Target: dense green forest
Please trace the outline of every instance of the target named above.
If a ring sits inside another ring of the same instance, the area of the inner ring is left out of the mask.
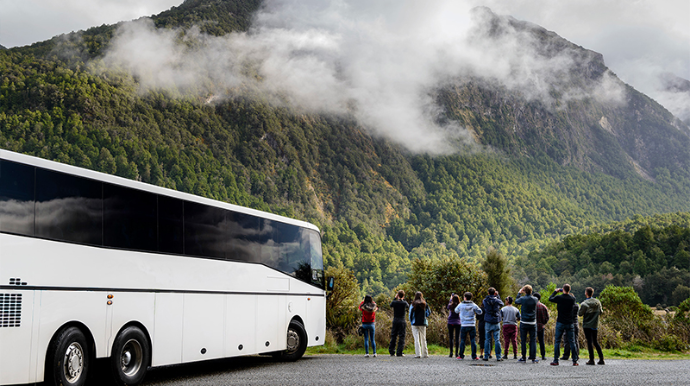
[[[515,260],[516,277],[523,281],[535,284],[537,288],[544,288],[552,282],[561,285],[567,282],[572,285],[574,293],[580,300],[584,300],[584,289],[590,285],[601,291],[606,285],[627,286],[635,288],[643,302],[649,305],[676,306],[690,297],[690,212],[646,217],[637,216],[626,221],[595,227],[588,232],[564,237],[561,241],[555,242],[538,251],[534,251]]]
[[[439,90],[438,97],[448,119],[456,119],[474,130],[483,150],[436,157],[414,154],[372,134],[350,117],[310,113],[287,107],[275,107],[261,93],[209,103],[207,99],[164,88],[141,93],[136,77],[103,66],[100,60],[118,26],[101,26],[21,48],[0,51],[0,148],[7,149],[313,222],[322,228],[326,265],[353,269],[363,292],[379,294],[406,282],[414,259],[464,259],[478,263],[492,246],[515,262],[518,282],[528,279],[545,286],[549,281],[575,277],[582,283],[610,273],[614,284],[635,284],[637,274],[647,281],[636,289],[652,291],[644,302],[672,304],[676,301],[651,285],[650,275],[680,269],[679,274],[665,281],[689,286],[686,269],[674,262],[688,244],[663,242],[637,249],[634,242],[638,229],[574,236],[579,232],[606,223],[662,213],[690,211],[690,137],[683,133],[688,130],[659,105],[633,90],[629,106],[610,108],[590,100],[554,111],[535,102],[520,101],[520,96],[468,82]],[[158,28],[189,28],[200,25],[202,32],[217,35],[246,30],[260,1],[190,1],[152,18]],[[673,228],[651,223],[649,230],[657,241],[687,231],[687,223],[674,222]],[[587,247],[574,250],[551,243],[569,235],[563,242],[576,240]],[[610,132],[596,125],[602,114],[611,116]],[[619,243],[617,236],[628,246],[621,250],[606,245]],[[510,105],[526,111],[518,118]],[[512,129],[516,123],[527,128],[519,133]],[[602,273],[606,262],[614,268]],[[585,248],[591,257],[582,257]]]

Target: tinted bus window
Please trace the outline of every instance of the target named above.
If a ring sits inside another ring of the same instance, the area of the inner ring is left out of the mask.
[[[34,233],[34,182],[35,178],[34,171],[35,167],[8,161],[0,160],[0,231],[32,236]]]
[[[161,252],[179,254],[183,254],[183,201],[181,200],[165,196],[158,196],[158,250]]]
[[[323,258],[320,234],[313,230],[304,229],[304,232],[308,234],[309,237],[310,253],[312,274],[311,283],[323,289],[325,288],[324,275]]]
[[[83,178],[36,168],[36,221],[35,226],[37,236],[66,241],[96,245],[102,245],[103,206],[102,201],[102,183]]]
[[[226,213],[228,225],[228,259],[250,262],[261,263],[260,253],[259,234],[260,219],[251,215],[229,211]]]
[[[105,183],[103,187],[103,199],[104,215],[103,238],[105,246],[127,249],[149,251],[157,251],[157,198],[155,194]]]
[[[190,202],[184,202],[184,240],[185,254],[207,257],[220,258],[226,258],[228,233],[225,215],[226,210]]]

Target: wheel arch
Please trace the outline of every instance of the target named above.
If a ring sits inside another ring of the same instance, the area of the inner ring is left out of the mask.
[[[50,355],[48,351],[54,341],[58,338],[58,334],[62,331],[66,329],[71,327],[75,327],[79,329],[83,333],[86,338],[89,345],[89,356],[91,360],[97,359],[96,348],[96,342],[92,333],[90,329],[83,323],[79,321],[70,321],[65,323],[56,329],[53,333],[45,349],[44,358],[44,365]]]

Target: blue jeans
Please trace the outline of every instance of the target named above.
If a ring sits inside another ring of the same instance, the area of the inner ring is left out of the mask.
[[[476,328],[472,326],[473,327],[467,326],[469,327],[461,327],[460,332],[460,349],[459,356],[464,358],[465,344],[465,337],[469,334],[471,345],[471,353],[473,359],[477,357],[476,352],[476,344],[475,340],[476,336]]]
[[[364,341],[365,353],[368,354],[369,352],[370,343],[374,354],[376,353],[375,332],[375,323],[362,323],[362,327],[364,332]]]
[[[496,358],[499,359],[501,358],[501,347],[499,335],[500,335],[500,323],[493,323],[485,322],[485,347],[484,351],[485,359],[488,359],[491,351],[491,338],[493,337],[495,344],[495,350]]]
[[[520,328],[521,350],[522,358],[526,358],[527,335],[530,334],[529,343],[529,359],[534,360],[536,359],[536,346],[537,324],[530,325],[530,324],[521,323]]]
[[[560,343],[562,334],[565,333],[566,335],[566,339],[569,343],[571,347],[576,347],[573,324],[565,324],[558,322],[556,324],[555,333],[554,362],[558,363],[560,355]],[[577,362],[579,358],[578,357],[578,350],[572,350],[572,358],[573,362]]]

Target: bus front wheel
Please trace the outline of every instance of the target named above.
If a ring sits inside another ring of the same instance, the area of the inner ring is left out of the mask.
[[[58,386],[81,386],[86,383],[90,360],[89,347],[84,333],[78,327],[68,327],[58,332],[49,347],[46,373],[46,384]]]
[[[303,324],[296,320],[290,322],[287,333],[287,345],[286,350],[280,353],[280,359],[287,361],[295,361],[302,357],[307,347],[307,335]]]
[[[131,326],[124,329],[117,337],[113,345],[112,354],[110,358],[110,364],[114,379],[117,384],[123,386],[132,386],[140,384],[143,380],[146,374],[151,357],[147,336],[137,327]]]

